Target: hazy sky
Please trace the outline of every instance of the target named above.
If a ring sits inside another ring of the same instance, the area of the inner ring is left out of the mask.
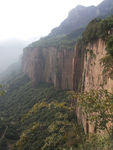
[[[69,11],[77,5],[80,4],[87,6],[91,5],[95,5],[99,4],[102,0],[0,0],[0,40],[6,39],[9,38],[15,38],[13,37],[19,38],[25,40],[27,40],[34,37],[38,37],[47,35],[51,30],[53,28],[57,26],[66,18]]]

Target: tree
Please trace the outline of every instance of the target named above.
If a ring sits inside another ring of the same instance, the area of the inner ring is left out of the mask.
[[[80,150],[104,150],[102,149],[106,150],[110,149],[111,150],[113,147],[113,108],[113,95],[106,90],[102,89],[99,90],[92,90],[88,92],[76,93],[73,91],[69,91],[70,96],[70,100],[75,101],[76,101],[76,107],[79,107],[81,111],[82,114],[86,117],[88,125],[90,124],[94,126],[95,131],[93,134],[89,133],[85,133],[84,139],[81,135],[81,140],[84,142],[82,143],[81,144],[82,147],[77,148]],[[100,134],[101,131],[104,131],[105,134]],[[108,125],[109,122],[109,127]],[[79,132],[82,133],[84,132]],[[106,131],[108,132],[105,132]],[[79,135],[80,137],[80,134]],[[80,143],[79,144],[80,146]]]
[[[110,54],[113,58],[113,35],[111,35],[108,39],[106,44],[106,46],[107,44],[106,49],[109,55]]]
[[[3,90],[3,86],[1,84],[0,86],[0,96],[4,95],[6,92],[7,91]]]
[[[93,124],[96,131],[106,130],[109,135],[110,135],[110,127],[108,127],[108,123],[113,123],[113,95],[106,90],[102,89],[98,90],[91,90],[90,92],[86,92],[78,94],[77,95],[78,103],[81,108],[82,112],[82,113],[86,115],[88,120],[90,124]],[[112,129],[112,126],[111,127]]]

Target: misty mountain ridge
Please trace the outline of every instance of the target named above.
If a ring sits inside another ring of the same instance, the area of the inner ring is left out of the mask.
[[[113,0],[105,0],[97,6],[91,6],[87,7],[80,5],[79,5],[71,10],[68,15],[68,16],[60,25],[60,26],[55,28],[51,31],[50,36],[63,35],[69,34],[70,33],[80,28],[85,28],[92,19],[97,18],[104,18],[113,14]]]
[[[29,42],[14,38],[10,38],[12,39],[8,39],[6,40],[0,41],[0,73],[4,72],[7,68],[9,66],[12,64],[17,62],[20,58],[21,56],[22,58],[23,48],[28,45]]]

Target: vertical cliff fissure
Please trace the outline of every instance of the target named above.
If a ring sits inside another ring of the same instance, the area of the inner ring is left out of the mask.
[[[84,84],[82,80],[83,80],[83,74],[84,60],[84,47],[82,46],[77,45],[75,49],[74,63],[74,67],[73,82],[73,90],[77,92],[80,92],[84,86],[82,85]]]

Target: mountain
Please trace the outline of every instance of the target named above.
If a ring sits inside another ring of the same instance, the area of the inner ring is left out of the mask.
[[[8,83],[8,81],[13,80],[14,77],[21,73],[21,59],[19,60],[15,63],[12,64],[7,67],[7,69],[0,74],[0,83],[3,84]]]
[[[66,33],[66,28],[61,30],[67,34],[62,36],[60,31],[58,36],[51,36],[45,37],[27,46],[24,50],[22,60],[22,74],[21,69],[18,73],[19,64],[14,64],[10,69],[14,72],[13,74],[8,70],[10,75],[9,79],[6,83],[5,88],[6,92],[5,95],[0,96],[0,149],[3,150],[63,150],[112,150],[113,148],[113,93],[113,16],[103,19],[95,18],[86,26],[74,29],[70,28],[69,34]],[[103,12],[102,17],[103,18],[111,13],[111,7],[112,1],[104,1],[99,6],[95,7],[94,6],[88,7],[78,6],[77,9],[73,9],[69,14],[70,18],[74,16],[78,17],[78,23],[84,21],[79,19],[84,17],[82,16],[83,12],[85,17],[86,13],[88,18],[90,13],[95,11],[98,7],[97,15],[106,7],[106,13]],[[73,24],[71,19],[66,25],[72,24]],[[77,11],[82,12],[81,15],[77,15]],[[62,26],[66,26],[65,21],[64,22]],[[1,90],[5,87],[0,86]],[[3,90],[0,94],[4,94]],[[80,35],[82,36],[78,39],[77,39]]]
[[[92,19],[99,17],[104,18],[108,16],[113,14],[113,1],[111,0],[104,0],[103,2],[96,7],[94,6],[87,7],[83,6],[80,5],[76,7],[70,11],[67,18],[61,23],[59,27],[53,29],[50,34],[51,36],[62,35],[68,34],[80,28],[85,28]]]
[[[106,112],[111,112],[112,114],[113,103],[112,99],[113,95],[106,91],[112,92],[113,86],[113,67],[112,69],[113,59],[111,51],[113,40],[112,30],[113,24],[113,17],[110,17],[104,20],[98,19],[91,21],[82,35],[81,39],[76,43],[74,47],[55,47],[45,44],[42,46],[28,47],[24,49],[23,62],[23,73],[18,74],[9,81],[7,85],[7,93],[0,98],[0,138],[5,135],[0,146],[1,149],[8,150],[34,150],[38,149],[43,150],[60,150],[64,149],[68,150],[72,148],[82,150],[96,150],[94,149],[105,150],[112,149],[113,145],[112,132],[108,127],[107,129],[109,134],[106,133],[106,125],[113,127],[109,122],[109,118],[113,121],[112,115]],[[31,86],[34,82],[37,86]],[[104,132],[107,134],[98,134]],[[76,97],[78,93],[80,97]],[[87,117],[86,116],[88,112],[90,112]],[[90,118],[92,122],[88,122]],[[72,36],[72,34],[68,37]]]
[[[100,4],[99,4],[97,8],[98,8],[99,12],[99,16],[105,16],[112,15],[113,13],[113,1],[111,0],[105,0]]]

